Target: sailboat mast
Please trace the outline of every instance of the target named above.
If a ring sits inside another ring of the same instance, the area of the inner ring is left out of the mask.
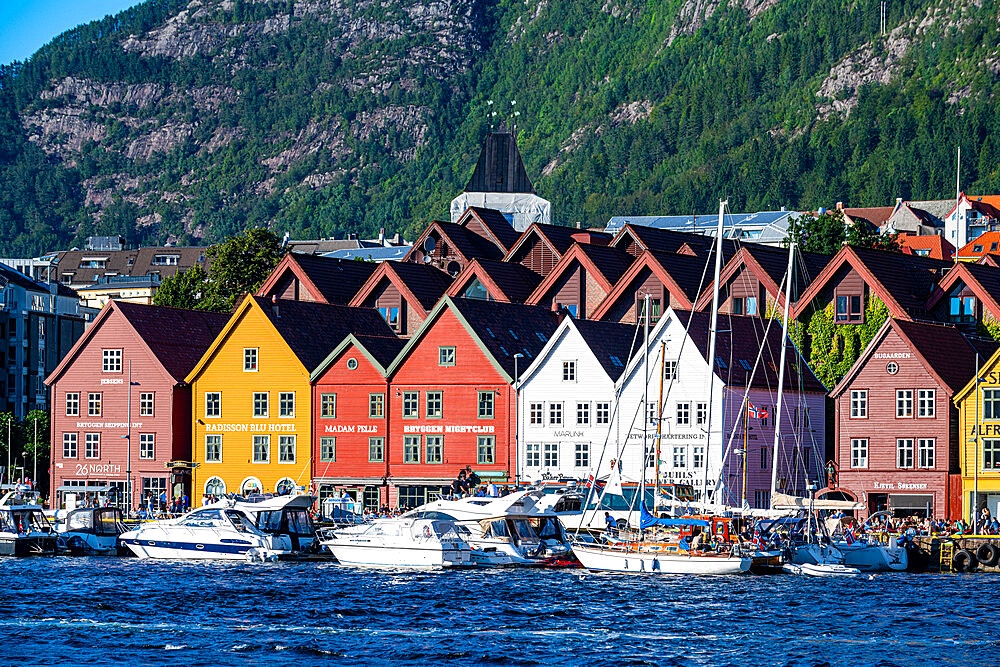
[[[708,504],[708,464],[711,445],[711,430],[712,420],[715,356],[720,287],[719,283],[721,271],[724,212],[727,201],[720,200],[716,240],[716,250],[714,275],[708,362],[708,395],[706,417],[706,442],[703,460],[704,470],[703,504]]]
[[[657,415],[658,416],[656,429],[655,452],[655,488],[653,513],[656,513],[656,506],[660,497],[660,488],[661,484],[660,475],[660,468],[661,446],[662,424],[664,407],[663,402],[663,391],[665,368],[665,341],[661,341],[661,364],[659,378],[659,393]]]
[[[781,347],[780,352],[777,403],[775,408],[774,423],[775,424],[772,457],[771,485],[769,506],[772,510],[775,504],[774,499],[776,490],[778,451],[781,427],[782,406],[788,330],[794,256],[796,243],[791,242],[789,248],[788,263],[786,271],[786,284]]]
[[[644,351],[643,372],[644,376],[643,393],[643,404],[642,409],[644,413],[643,420],[643,436],[639,486],[637,500],[644,506],[644,484],[646,468],[646,450],[648,442],[647,438],[649,417],[648,412],[648,383],[650,378],[648,362],[649,342],[649,325],[651,297],[647,292],[644,296],[643,312],[644,316]]]

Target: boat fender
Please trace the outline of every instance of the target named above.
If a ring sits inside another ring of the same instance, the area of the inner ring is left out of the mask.
[[[978,563],[975,555],[970,550],[962,549],[955,553],[952,559],[952,565],[953,569],[959,572],[969,572],[974,571]]]
[[[991,543],[985,543],[980,545],[976,552],[976,557],[982,565],[989,566],[995,565],[1000,554],[997,547]]]
[[[431,530],[429,526],[425,526],[423,532],[425,538],[429,539],[431,536]]]

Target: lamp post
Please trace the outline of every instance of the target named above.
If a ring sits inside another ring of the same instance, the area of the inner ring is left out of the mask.
[[[34,430],[33,453],[33,472],[32,481],[34,485],[38,486],[37,473],[37,462],[38,440],[38,431],[37,427],[38,418],[36,413],[34,420]]]
[[[519,371],[518,373],[519,360],[525,356],[520,353],[514,353],[514,389],[515,409],[514,422],[515,432],[514,437],[515,451],[519,456],[519,437],[520,425],[519,416],[520,412],[519,407]],[[511,458],[510,451],[508,451],[508,482],[511,478],[510,466],[511,464]],[[507,442],[510,443],[510,437]],[[516,471],[516,463],[515,465],[515,473]]]

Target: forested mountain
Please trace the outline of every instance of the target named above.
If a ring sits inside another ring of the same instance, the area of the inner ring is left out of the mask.
[[[968,192],[1000,192],[1000,63],[999,0],[894,0],[887,4],[887,30],[881,35],[877,0],[151,0],[132,9],[64,33],[24,63],[0,72],[0,255],[27,255],[76,244],[89,234],[124,234],[132,243],[214,241],[241,229],[261,225],[300,237],[415,230],[447,213],[447,202],[464,188],[490,122],[516,121],[521,149],[539,194],[551,200],[556,222],[602,225],[610,215],[709,211],[725,196],[733,209],[813,208],[840,200],[861,206],[954,195],[956,146],[963,146],[962,183]]]

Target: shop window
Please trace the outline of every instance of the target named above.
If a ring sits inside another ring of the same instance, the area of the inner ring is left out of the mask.
[[[426,455],[425,462],[429,464],[439,464],[443,462],[443,436],[437,435],[428,435],[425,440],[426,442]]]
[[[221,416],[221,393],[217,392],[207,392],[205,395],[205,418],[217,418]]]
[[[140,434],[139,439],[139,453],[140,459],[155,459],[154,434]]]
[[[914,443],[913,439],[897,439],[897,468],[913,468]]]
[[[296,441],[297,439],[295,435],[279,435],[279,463],[296,463]]]
[[[320,462],[325,463],[336,462],[336,437],[320,437]]]
[[[860,295],[838,295],[836,298],[836,310],[835,321],[839,324],[845,324],[860,323],[863,321],[862,298]]]
[[[220,434],[209,434],[205,436],[205,462],[220,463],[222,460],[222,444],[223,436]]]
[[[384,457],[385,441],[384,437],[369,437],[369,462],[384,462]]]
[[[148,498],[159,499],[161,494],[167,494],[168,490],[168,479],[165,477],[143,477],[141,484],[143,498]]]
[[[575,455],[574,459],[575,467],[580,468],[589,468],[590,460],[589,443],[575,443],[574,450],[575,448]]]
[[[253,435],[253,463],[270,463],[270,435]]]
[[[275,492],[279,495],[289,495],[296,489],[296,482],[290,478],[286,477],[278,481],[275,486]]]
[[[425,395],[426,413],[426,418],[442,418],[443,414],[443,392],[439,391],[427,391]]]
[[[211,496],[221,496],[226,494],[226,486],[224,481],[218,477],[212,477],[205,483],[205,494]]]
[[[336,399],[337,395],[334,393],[325,393],[321,395],[321,409],[320,414],[321,418],[336,418]]]
[[[495,463],[496,445],[495,436],[479,436],[477,439],[477,465],[491,465]]]
[[[493,391],[478,391],[478,419],[490,419],[494,418],[494,403],[495,395]]]
[[[402,417],[414,419],[419,417],[419,392],[413,391],[406,391],[402,393]]]

